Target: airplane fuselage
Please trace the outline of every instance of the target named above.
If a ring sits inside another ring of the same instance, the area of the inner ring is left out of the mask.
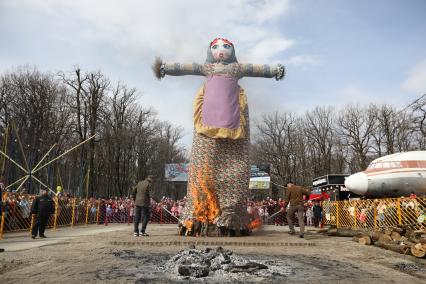
[[[419,196],[426,195],[426,151],[412,151],[414,152],[399,153],[386,156],[374,160],[365,171],[353,174],[346,179],[345,186],[351,191],[359,195],[369,197],[396,197],[407,196],[413,193]]]

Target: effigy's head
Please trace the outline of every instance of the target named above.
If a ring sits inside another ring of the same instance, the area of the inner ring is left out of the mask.
[[[211,42],[207,51],[207,56],[206,63],[222,63],[227,64],[237,62],[237,60],[235,54],[234,44],[226,39],[220,38],[216,38]]]

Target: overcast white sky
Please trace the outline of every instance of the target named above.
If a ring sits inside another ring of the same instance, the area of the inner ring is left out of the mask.
[[[263,113],[278,110],[291,110],[301,114],[317,105],[331,105],[342,106],[349,103],[388,103],[402,108],[426,92],[426,1],[418,0],[355,0],[351,1],[265,0],[202,1],[196,0],[165,1],[61,0],[0,0],[0,72],[10,71],[21,65],[35,65],[43,71],[71,70],[76,65],[88,70],[102,70],[112,81],[120,81],[139,90],[139,103],[156,110],[159,118],[185,127],[184,143],[190,147],[192,136],[192,99],[203,81],[202,77],[167,77],[161,81],[155,79],[150,68],[156,55],[167,61],[192,62],[204,62],[208,43],[217,36],[228,38],[235,44],[237,57],[240,62],[269,64],[284,63],[287,69],[287,77],[279,83],[272,79],[246,78],[240,82],[248,94],[252,122]]]

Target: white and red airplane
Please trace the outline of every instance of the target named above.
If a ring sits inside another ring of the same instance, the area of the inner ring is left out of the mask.
[[[426,195],[426,151],[412,151],[410,152],[396,153],[373,160],[365,171],[356,173],[345,179],[345,187],[356,194],[361,196],[372,197],[396,197],[407,196],[413,193],[418,196],[422,196]]]

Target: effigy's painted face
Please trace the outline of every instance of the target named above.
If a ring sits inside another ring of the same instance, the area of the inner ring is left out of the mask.
[[[226,61],[232,56],[233,50],[233,44],[228,41],[226,41],[222,39],[215,39],[211,44],[210,49],[214,59],[217,61]]]

